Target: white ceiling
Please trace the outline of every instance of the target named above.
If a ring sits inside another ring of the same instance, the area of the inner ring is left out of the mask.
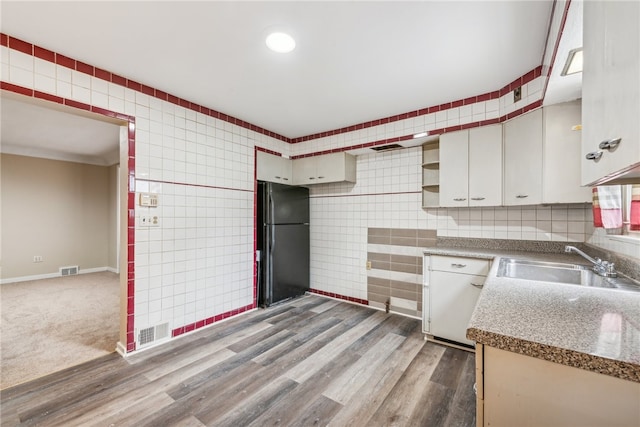
[[[22,2],[2,1],[1,31],[8,34],[236,117],[289,137],[298,137],[377,119],[496,90],[541,64],[553,1],[306,2]],[[264,35],[273,27],[288,29],[297,41],[296,50],[286,55],[273,53],[264,46]]]
[[[106,166],[119,163],[119,141],[120,129],[117,124],[92,118],[90,113],[81,115],[69,107],[58,106],[54,109],[39,102],[20,100],[13,96],[3,95],[0,102],[0,137],[2,153],[45,158]]]

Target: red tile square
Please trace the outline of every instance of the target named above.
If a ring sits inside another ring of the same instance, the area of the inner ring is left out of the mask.
[[[179,104],[180,106],[185,108],[189,108],[190,103],[188,103],[190,102],[181,98],[179,100]]]
[[[41,59],[51,62],[55,62],[55,53],[49,50],[42,48],[38,46],[34,46],[34,56]]]
[[[33,96],[33,89],[28,89],[25,87],[20,86],[5,82],[0,82],[0,89],[7,90],[11,92],[18,93],[22,95]]]
[[[451,103],[451,108],[455,108],[464,105],[464,100],[458,100]]]
[[[60,97],[46,93],[38,91],[34,91],[34,97],[36,98],[45,100],[53,102],[60,104],[64,104],[64,99]]]
[[[104,80],[110,82],[112,77],[111,73],[105,70],[96,67],[95,69],[94,67],[94,76],[102,80]]]
[[[94,74],[94,67],[88,64],[78,61],[76,61],[76,70],[83,73],[93,76]]]
[[[115,84],[117,84],[121,86],[127,86],[127,79],[123,77],[112,73],[111,76],[111,82]]]
[[[127,80],[127,82],[126,87],[133,90],[140,91],[141,91],[141,84],[135,81],[131,80]]]
[[[151,87],[145,85],[141,85],[141,89],[142,93],[153,96],[155,95],[155,89],[154,89]]]
[[[75,60],[71,58],[65,56],[58,53],[56,53],[55,60],[56,64],[75,70]]]
[[[6,34],[2,33],[0,33],[0,45],[7,47],[8,47],[8,37]]]
[[[91,111],[91,107],[90,105],[79,102],[69,99],[65,99],[64,101],[65,105],[72,106],[72,107],[88,111]]]
[[[33,46],[32,44],[19,39],[13,37],[9,37],[8,46],[8,47],[30,55],[33,55]]]

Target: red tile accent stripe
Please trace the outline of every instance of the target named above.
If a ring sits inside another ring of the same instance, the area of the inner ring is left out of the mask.
[[[271,150],[262,147],[256,146],[255,147],[256,151],[259,151],[277,156],[278,156],[282,157],[282,153],[281,153]]]
[[[450,132],[477,127],[490,125],[504,122],[534,109],[542,106],[543,100],[541,99],[501,117],[490,119],[437,129],[429,130],[429,135],[439,135]],[[294,159],[317,156],[326,154],[379,146],[409,140],[413,138],[413,134],[366,143],[334,149],[308,153],[290,157]]]
[[[368,300],[351,297],[329,292],[324,291],[316,289],[310,289],[310,292],[313,293],[333,298],[340,299],[359,304],[368,306]]]
[[[174,96],[165,92],[92,66],[57,53],[52,52],[16,38],[0,33],[2,45],[4,45],[55,63],[90,75],[146,94],[163,100],[239,126],[270,137],[289,143],[297,143],[367,128],[462,106],[499,98],[515,88],[541,76],[544,72],[542,65],[530,71],[499,90],[451,102],[357,124],[342,128],[295,138],[289,138],[234,117]],[[564,26],[569,5],[569,1],[566,6],[561,31]],[[337,151],[344,151],[348,149],[359,148],[354,146]]]
[[[220,321],[256,308],[256,304],[250,304],[243,307],[236,309],[195,322],[172,330],[172,337],[176,337],[185,333],[193,331],[200,328]]]

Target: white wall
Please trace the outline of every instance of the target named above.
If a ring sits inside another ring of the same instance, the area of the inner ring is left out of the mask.
[[[115,179],[107,167],[13,155],[4,154],[0,156],[2,166],[2,244],[3,260],[2,277],[3,281],[34,276],[57,274],[60,267],[77,265],[81,270],[110,267],[109,261],[116,256],[109,253],[116,250],[108,244],[115,230],[110,224],[110,201],[112,197],[111,180]],[[34,263],[33,256],[42,256],[44,262]]]

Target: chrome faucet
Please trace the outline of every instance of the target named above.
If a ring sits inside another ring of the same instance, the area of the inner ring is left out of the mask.
[[[615,264],[607,261],[602,260],[599,258],[594,259],[579,249],[573,246],[567,245],[565,248],[565,252],[569,253],[574,252],[578,254],[587,260],[594,264],[593,271],[599,275],[605,277],[617,277],[617,273],[615,270]]]

